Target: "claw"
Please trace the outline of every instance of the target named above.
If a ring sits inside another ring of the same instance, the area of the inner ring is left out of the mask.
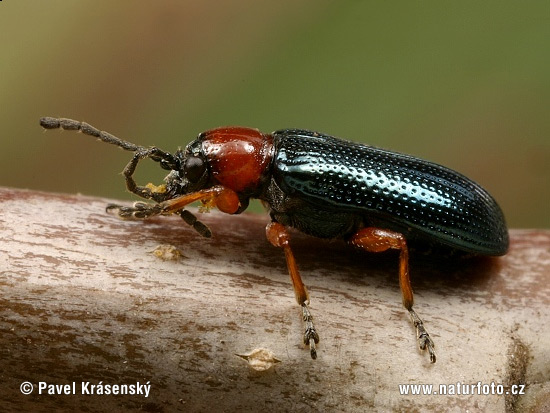
[[[108,204],[106,207],[106,212],[113,215],[117,215],[121,218],[131,218],[131,213],[128,212],[129,207],[125,207],[121,205],[115,204]]]

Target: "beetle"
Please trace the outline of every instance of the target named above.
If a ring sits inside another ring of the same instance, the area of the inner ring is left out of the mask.
[[[436,361],[435,346],[422,321],[413,308],[413,295],[409,275],[409,244],[442,247],[467,254],[495,256],[504,255],[508,249],[508,232],[502,211],[491,195],[479,185],[461,174],[443,166],[411,156],[345,140],[308,130],[286,129],[265,134],[256,129],[241,127],[222,127],[203,132],[183,149],[179,149],[173,154],[154,147],[144,147],[123,140],[83,122],[62,118],[43,117],[39,123],[46,129],[76,130],[135,153],[123,171],[127,188],[131,192],[154,203],[136,202],[132,207],[109,204],[106,210],[124,219],[143,219],[157,215],[177,214],[203,237],[211,237],[211,230],[184,207],[199,200],[205,209],[216,207],[224,213],[239,214],[246,209],[251,198],[260,199],[269,211],[271,221],[266,228],[266,237],[271,244],[284,250],[289,273],[305,325],[303,340],[314,360],[317,356],[316,344],[320,341],[309,307],[309,295],[299,273],[290,244],[289,226],[317,238],[341,239],[358,248],[371,252],[381,252],[394,249],[399,251],[399,280],[403,305],[409,313],[416,332],[418,346],[423,351],[427,350],[432,364]],[[132,177],[140,160],[147,158],[159,163],[161,168],[169,171],[162,185],[138,185]]]

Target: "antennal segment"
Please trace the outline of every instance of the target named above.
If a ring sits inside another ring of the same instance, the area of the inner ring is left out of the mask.
[[[97,138],[104,142],[118,146],[123,149],[134,152],[146,149],[143,147],[121,139],[105,131],[101,131],[85,122],[80,122],[75,120],[63,118],[44,117],[40,119],[40,125],[46,129],[52,129],[75,130],[80,131],[86,135],[92,136]]]

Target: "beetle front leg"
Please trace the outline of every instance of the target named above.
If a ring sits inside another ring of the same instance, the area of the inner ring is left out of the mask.
[[[408,310],[417,333],[417,337],[419,348],[423,351],[427,349],[432,363],[436,362],[435,346],[433,341],[426,330],[421,319],[416,313],[413,308],[413,294],[410,282],[408,261],[409,262],[408,248],[405,237],[399,233],[378,228],[361,228],[357,233],[353,235],[349,241],[353,245],[370,252],[382,252],[391,249],[396,249],[400,251],[399,281],[402,294],[403,305]]]
[[[191,226],[201,235],[205,237],[210,238],[212,234],[209,228],[195,217],[192,213],[184,209],[188,204],[197,201],[201,201],[206,208],[216,207],[221,211],[227,213],[234,213],[240,208],[240,202],[237,194],[233,191],[222,186],[216,186],[211,188],[184,195],[156,204],[150,204],[142,202],[137,202],[131,207],[127,207],[115,204],[109,204],[106,208],[107,212],[112,213],[116,213],[121,219],[143,219],[158,215],[163,215],[178,214],[187,224]]]
[[[302,308],[302,317],[305,324],[304,341],[305,346],[309,344],[311,359],[317,359],[316,345],[319,341],[319,337],[313,323],[313,318],[308,307],[309,301],[309,295],[299,273],[294,256],[289,244],[290,237],[285,227],[279,223],[272,222],[266,226],[266,237],[273,246],[283,248],[289,272],[294,289],[297,302]]]
[[[237,212],[240,207],[240,201],[236,192],[230,189],[220,185],[177,197],[160,203],[161,213],[166,214],[175,213],[181,210],[187,205],[196,201],[201,201],[206,209],[216,207],[222,212],[230,214]]]
[[[149,218],[149,217],[161,214],[160,204],[150,204],[138,201],[134,203],[131,207],[114,204],[108,204],[106,207],[106,212],[113,214],[116,214],[120,218],[130,220],[137,220]]]
[[[106,208],[106,212],[117,215],[120,218],[126,220],[142,220],[153,216],[162,214],[162,209],[159,204],[149,204],[142,202],[135,202],[132,207],[115,204],[108,204]],[[198,233],[202,236],[208,238],[212,236],[211,230],[203,223],[196,218],[194,214],[187,210],[182,209],[176,212],[182,219]]]

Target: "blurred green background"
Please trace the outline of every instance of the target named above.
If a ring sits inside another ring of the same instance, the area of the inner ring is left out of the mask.
[[[456,169],[485,186],[502,205],[510,227],[550,227],[550,113],[550,2],[458,1],[391,2],[318,0],[263,2],[250,0],[228,1],[45,1],[7,0],[0,2],[0,119],[1,123],[0,184],[5,186],[131,199],[119,174],[131,155],[74,132],[42,131],[37,122],[41,116],[71,117],[83,121],[144,146],[155,145],[171,151],[190,142],[201,131],[224,125],[252,126],[267,132],[287,127],[312,129],[429,159]],[[139,182],[160,181],[164,173],[149,161],[138,172]]]

